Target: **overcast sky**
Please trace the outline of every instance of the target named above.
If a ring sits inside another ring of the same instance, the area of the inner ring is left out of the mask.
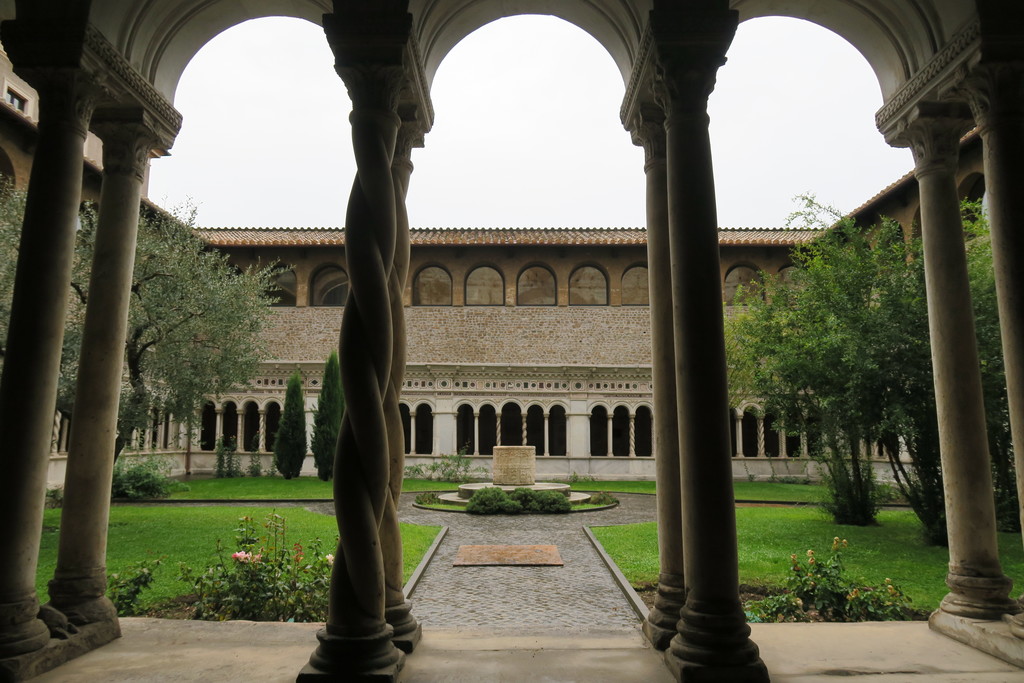
[[[644,225],[643,151],[633,145],[617,117],[625,86],[611,58],[593,38],[571,24],[549,17],[527,16],[499,20],[478,30],[456,46],[441,65],[431,89],[437,119],[424,149],[416,150],[408,204],[413,227],[634,226]],[[200,226],[341,226],[354,172],[347,119],[351,106],[319,27],[296,19],[262,19],[223,32],[200,51],[184,73],[174,101],[185,120],[170,157],[153,161],[149,197],[167,207],[194,202]],[[768,18],[745,22],[739,29],[709,105],[720,225],[727,227],[783,227],[797,193],[811,192],[841,210],[850,211],[911,168],[910,152],[888,147],[872,124],[881,101],[878,85],[866,61],[843,39],[815,25],[794,19]]]

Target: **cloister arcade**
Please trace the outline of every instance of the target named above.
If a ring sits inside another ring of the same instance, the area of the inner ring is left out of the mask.
[[[472,30],[510,13],[551,12],[589,32],[608,50],[627,86],[620,119],[646,153],[650,329],[658,479],[660,574],[658,600],[644,628],[679,681],[768,681],[739,602],[729,420],[721,310],[723,292],[707,102],[739,21],[772,13],[808,19],[845,37],[874,69],[884,101],[875,122],[890,145],[911,147],[919,198],[950,546],[947,596],[931,618],[932,628],[1024,666],[1024,616],[999,563],[985,426],[955,180],[961,137],[976,126],[981,141],[1018,476],[1024,478],[1024,270],[1012,267],[1024,252],[1024,195],[1016,190],[1024,176],[1024,7],[995,0],[567,0],[555,4],[542,0],[254,0],[242,3],[189,0],[3,0],[0,35],[16,71],[40,93],[39,120],[0,391],[0,445],[6,477],[0,484],[0,518],[18,521],[0,539],[0,661],[13,678],[23,678],[118,636],[117,616],[107,597],[104,559],[112,448],[138,209],[147,160],[170,149],[182,119],[171,103],[184,65],[212,35],[246,19],[280,13],[321,23],[353,102],[351,121],[358,172],[346,219],[348,296],[341,325],[341,362],[348,405],[334,473],[356,496],[336,499],[341,540],[334,565],[328,622],[300,680],[396,680],[407,652],[415,649],[420,627],[402,593],[395,488],[400,483],[403,441],[399,394],[404,381],[403,293],[409,270],[407,196],[413,148],[423,145],[433,122],[430,83],[448,51]],[[75,426],[71,430],[58,562],[47,605],[41,609],[34,586],[75,220],[82,191],[84,145],[90,130],[104,142],[97,251],[82,344]],[[575,279],[583,292],[600,293],[593,270],[581,270]],[[320,295],[328,302],[342,282],[327,279]],[[80,632],[68,640],[55,638],[69,619]],[[580,296],[578,304],[599,303],[600,296]]]

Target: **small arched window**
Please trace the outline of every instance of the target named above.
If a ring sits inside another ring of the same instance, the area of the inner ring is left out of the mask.
[[[348,277],[344,270],[336,266],[328,266],[318,271],[315,276],[310,290],[311,294],[311,306],[344,306],[348,293]]]
[[[502,276],[496,269],[486,266],[481,266],[469,273],[466,282],[466,292],[465,301],[466,305],[504,305],[504,282]]]
[[[519,276],[517,284],[517,304],[521,306],[552,306],[556,304],[556,288],[554,275],[546,268],[539,266],[534,266],[524,270]]]
[[[272,286],[269,294],[277,300],[272,305],[274,306],[296,306],[296,301],[297,281],[296,276],[294,271],[289,269],[281,272],[274,276]]]
[[[634,266],[625,271],[622,277],[621,291],[622,297],[622,305],[639,305],[644,306],[649,305],[649,295],[648,270],[646,266]]]
[[[426,306],[450,306],[452,302],[452,278],[445,269],[435,266],[430,266],[420,270],[415,277],[413,291],[413,305]]]
[[[603,272],[592,266],[582,266],[572,273],[569,280],[569,305],[608,305],[608,286],[607,279]]]
[[[724,297],[726,303],[732,305],[739,305],[743,302],[737,300],[737,295],[741,288],[745,291],[745,295],[749,295],[751,285],[760,282],[759,274],[753,268],[746,266],[738,266],[731,269],[727,274],[725,278]]]

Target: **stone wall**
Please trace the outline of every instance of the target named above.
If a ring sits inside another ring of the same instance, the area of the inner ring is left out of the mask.
[[[408,307],[406,311],[408,332],[409,363],[417,364],[444,363],[535,365],[649,365],[651,361],[649,308],[645,307],[496,307]],[[338,307],[273,308],[273,323],[266,336],[273,357],[278,361],[322,361],[336,348],[343,309]]]

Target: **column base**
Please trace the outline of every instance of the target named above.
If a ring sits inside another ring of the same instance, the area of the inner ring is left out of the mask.
[[[947,576],[946,582],[951,590],[942,600],[939,610],[950,615],[973,619],[994,621],[999,620],[1006,614],[1016,614],[1021,612],[1021,604],[1009,597],[1012,586],[1012,580],[1005,576],[992,577],[988,576],[969,576],[950,572]]]
[[[45,647],[50,638],[50,629],[38,616],[40,607],[35,594],[25,599],[17,602],[0,604],[0,658],[13,657],[38,650]]]
[[[664,650],[669,647],[670,642],[676,634],[676,625],[680,616],[680,611],[685,603],[686,594],[685,583],[681,575],[661,573],[659,578],[654,605],[642,625],[643,632],[655,649]]]
[[[394,631],[391,641],[398,649],[407,654],[412,653],[422,637],[422,626],[411,613],[411,604],[407,601],[400,604],[385,608],[385,619]]]
[[[67,633],[62,637],[49,638],[49,633],[42,648],[15,656],[0,659],[0,681],[18,681],[27,680],[38,676],[120,637],[121,633],[118,619],[89,624],[76,629],[74,633]]]
[[[398,675],[404,664],[405,654],[392,644],[393,628],[386,624],[380,632],[367,636],[344,636],[332,633],[333,627],[329,624],[316,634],[320,644],[311,656],[309,661],[297,676],[296,683],[342,680],[363,683],[397,683]]]
[[[718,606],[712,603],[701,603],[691,600],[682,608],[677,626],[677,633],[664,655],[666,663],[678,681],[749,683],[767,683],[769,679],[767,670],[760,658],[758,647],[749,639],[750,629],[737,599],[735,604]]]
[[[989,620],[973,619],[950,614],[940,609],[932,613],[929,619],[929,625],[931,629],[986,653],[999,658],[1016,666],[1024,668],[1024,625],[1019,616],[1005,615],[1000,620]]]

